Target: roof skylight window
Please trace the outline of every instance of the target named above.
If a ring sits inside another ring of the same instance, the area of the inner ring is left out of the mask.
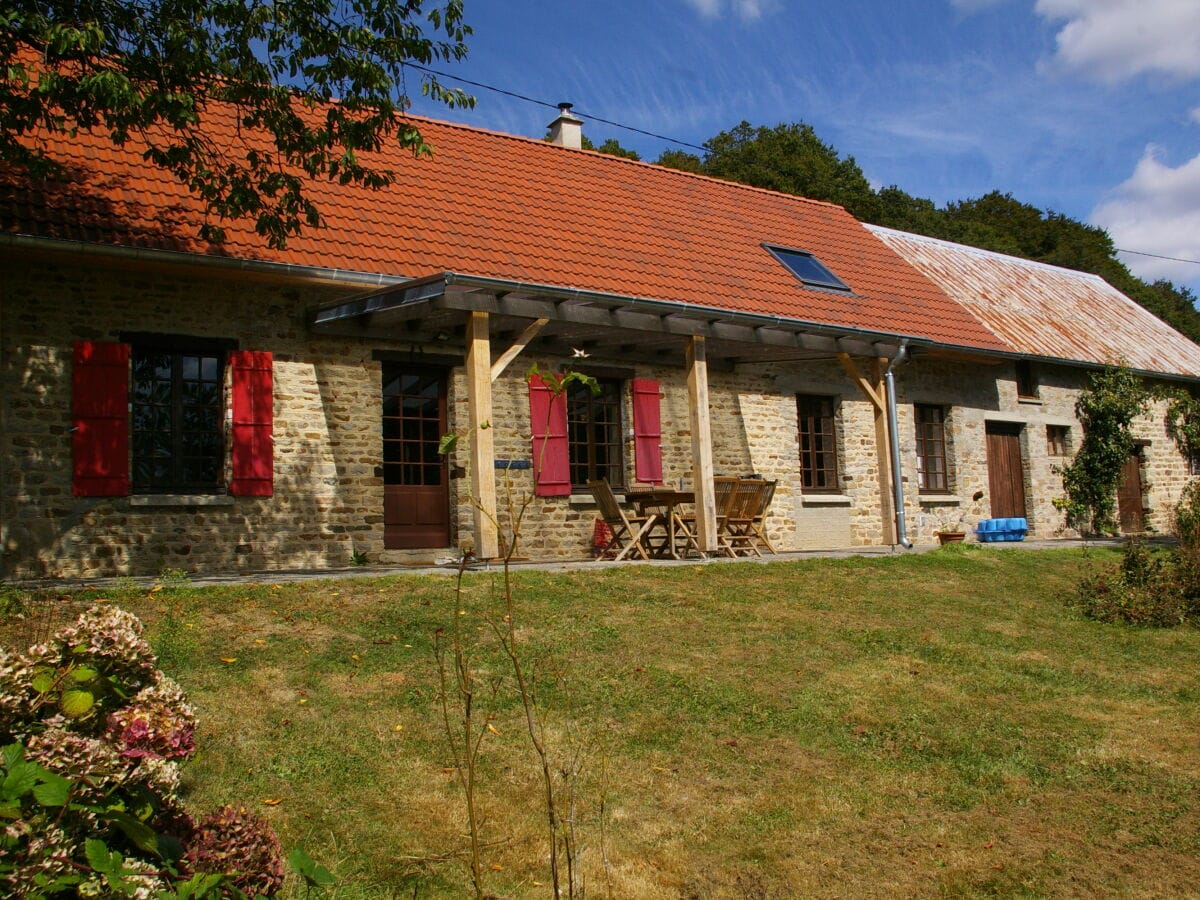
[[[805,285],[824,289],[849,292],[851,288],[812,254],[804,251],[794,250],[763,244],[764,247]]]

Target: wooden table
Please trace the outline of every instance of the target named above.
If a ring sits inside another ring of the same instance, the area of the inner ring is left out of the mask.
[[[693,491],[685,491],[665,488],[631,489],[627,492],[627,499],[637,507],[640,514],[645,515],[647,510],[656,511],[666,530],[666,542],[661,552],[654,554],[659,557],[682,558],[679,547],[682,538],[684,556],[690,550],[700,551],[694,535],[681,515],[680,507],[695,503],[695,495]]]

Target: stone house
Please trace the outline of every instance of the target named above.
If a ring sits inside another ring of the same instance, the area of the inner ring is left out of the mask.
[[[346,566],[360,552],[373,562],[429,561],[469,544],[481,556],[495,556],[509,497],[531,496],[520,553],[531,558],[580,558],[589,555],[596,510],[582,486],[602,476],[619,488],[650,482],[694,487],[701,542],[714,547],[712,475],[756,473],[779,483],[767,527],[780,550],[920,542],[958,519],[1025,514],[1036,537],[1061,534],[1055,467],[1079,442],[1072,404],[1090,369],[1119,358],[1150,376],[1194,383],[1200,376],[1200,349],[1093,277],[864,226],[839,207],[579,150],[580,122],[563,108],[550,143],[420,119],[432,158],[389,158],[397,183],[378,193],[338,184],[314,186],[326,224],[270,251],[247,223],[232,223],[221,247],[198,240],[203,211],[166,173],[144,166],[137,150],[83,135],[53,147],[70,174],[61,182],[36,184],[0,171],[0,576],[16,578]],[[1155,525],[1187,481],[1188,466],[1156,415],[1146,417],[1130,501]],[[595,376],[601,390],[553,394],[531,366],[546,374],[573,369]],[[465,437],[449,457],[437,454],[440,437],[453,431]]]

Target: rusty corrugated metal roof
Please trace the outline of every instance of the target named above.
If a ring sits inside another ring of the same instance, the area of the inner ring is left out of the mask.
[[[1123,363],[1136,370],[1200,378],[1200,347],[1098,276],[914,234],[868,225],[868,229],[968,310],[991,331],[1022,355],[1099,364]]]

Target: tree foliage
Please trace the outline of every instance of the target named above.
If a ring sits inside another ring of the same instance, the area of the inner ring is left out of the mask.
[[[639,161],[642,157],[636,151],[622,146],[615,138],[609,138],[598,145],[594,144],[587,136],[582,135],[582,148],[613,156]]]
[[[210,218],[202,233],[210,241],[224,237],[219,221],[250,216],[270,246],[283,247],[288,237],[320,222],[320,211],[306,188],[306,180],[321,178],[379,188],[394,181],[395,172],[363,163],[361,153],[378,150],[392,139],[417,154],[430,152],[417,129],[407,117],[406,64],[463,59],[470,28],[463,21],[462,0],[447,0],[424,11],[425,0],[277,0],[271,3],[213,0],[0,0],[0,160],[27,168],[34,177],[53,176],[61,171],[37,140],[48,133],[99,132],[119,146],[137,138],[147,161],[170,171],[204,202]],[[474,104],[473,98],[423,76],[420,91],[451,106]],[[239,140],[219,140],[208,127],[218,105],[233,112]]]
[[[804,123],[782,124],[769,128],[743,121],[733,129],[720,133],[704,143],[708,152],[703,164],[704,174],[768,189],[841,204],[857,217],[869,221],[878,218],[879,200],[853,157],[841,158],[832,146],[820,140],[811,126]]]
[[[1115,531],[1116,492],[1126,460],[1135,446],[1131,428],[1133,420],[1147,409],[1149,394],[1141,379],[1126,368],[1111,368],[1092,376],[1091,384],[1077,399],[1075,411],[1083,429],[1083,439],[1076,457],[1062,469],[1064,496],[1055,500],[1055,505],[1067,514],[1068,522],[1082,531],[1101,533]]]

